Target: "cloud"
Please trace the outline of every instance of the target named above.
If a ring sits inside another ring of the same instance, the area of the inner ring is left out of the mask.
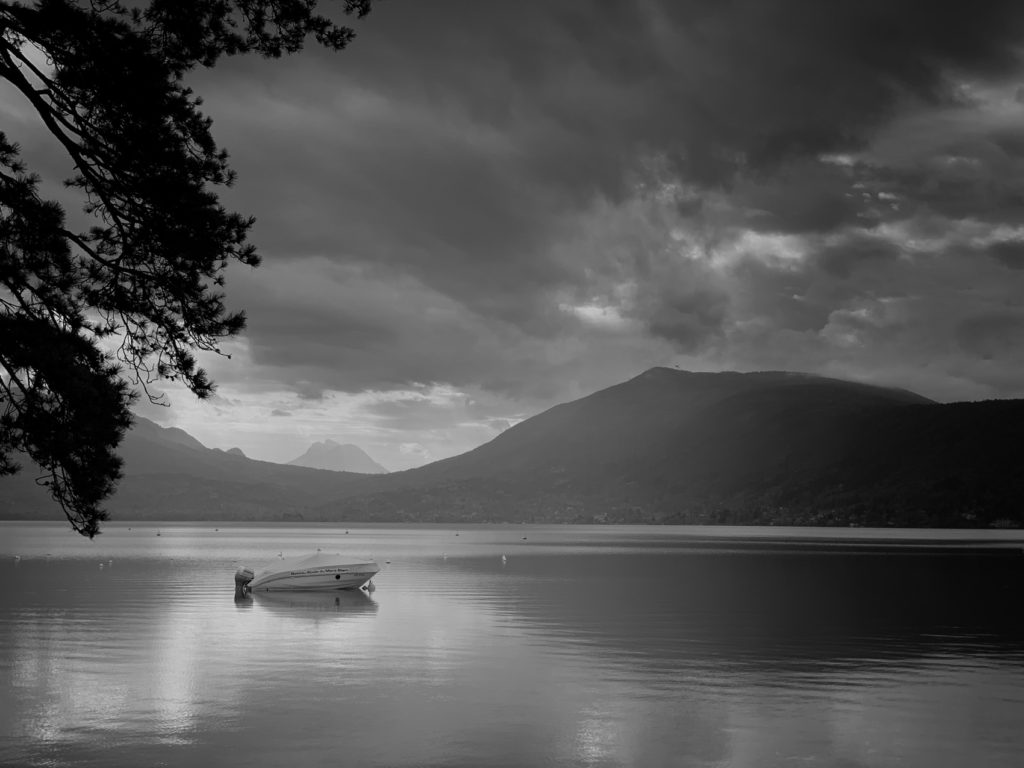
[[[609,383],[635,372],[637,366],[662,361],[671,348],[659,342],[645,339],[641,328],[622,329],[589,323],[561,307],[556,294],[538,316],[519,324],[482,313],[406,275],[360,265],[341,265],[323,257],[267,264],[257,272],[239,270],[228,279],[231,296],[253,308],[245,346],[236,350],[232,361],[210,360],[210,372],[219,382],[255,387],[263,380],[267,389],[290,388],[306,396],[329,395],[330,391],[398,390],[420,384],[447,383],[461,388],[472,387],[530,402],[589,392],[595,380]]]
[[[855,270],[877,270],[881,264],[899,259],[902,251],[898,243],[862,230],[843,236],[826,245],[815,253],[814,259],[816,266],[835,278],[850,278]]]
[[[952,4],[749,0],[619,3],[560,0],[524,9],[523,5],[389,0],[360,22],[356,43],[338,55],[317,50],[275,61],[236,57],[190,76],[240,177],[223,201],[258,218],[252,237],[267,260],[260,269],[230,268],[227,300],[251,319],[230,360],[208,360],[225,400],[205,418],[228,419],[241,412],[286,413],[302,432],[289,447],[328,428],[389,445],[388,466],[407,466],[414,443],[435,457],[489,438],[505,425],[553,404],[616,383],[656,363],[693,368],[791,368],[907,386],[942,398],[1023,394],[1015,319],[1024,282],[1024,105],[1018,97],[1024,10],[1015,2],[988,2],[966,11]],[[4,114],[21,115],[0,93]],[[25,151],[43,152],[28,136]]]
[[[144,393],[140,393],[140,395],[132,406],[132,411],[136,414],[142,417],[161,424],[168,425],[173,424],[174,418],[168,403],[159,401],[154,403]],[[154,395],[159,394],[154,391]]]
[[[412,456],[423,461],[428,461],[430,458],[430,452],[422,444],[411,442],[408,442],[399,444],[399,450],[401,454]]]
[[[249,310],[248,352],[269,390],[283,387],[315,401],[336,392],[398,389],[438,383],[475,388],[537,406],[602,386],[669,359],[821,368],[833,352],[863,373],[876,364],[869,342],[881,332],[848,328],[870,302],[914,292],[947,262],[908,257],[906,238],[928,236],[950,248],[981,249],[1012,266],[1009,245],[949,240],[964,220],[1011,227],[1020,221],[1024,111],[1013,90],[1024,14],[1015,3],[988,3],[969,14],[931,4],[702,2],[595,5],[567,0],[524,15],[522,7],[400,2],[381,4],[361,25],[357,43],[339,55],[315,50],[276,62],[234,58],[195,79],[241,179],[226,200],[259,218],[254,237],[268,259],[258,271],[232,270],[229,301]],[[928,318],[905,304],[907,328]]]
[[[1024,269],[1024,240],[1006,240],[992,243],[987,249],[987,253],[998,262],[1007,267],[1014,270],[1019,270]]]
[[[1020,363],[1024,363],[1024,311],[1016,310],[990,311],[973,314],[959,322],[956,329],[956,338],[961,347],[970,354],[987,361],[999,357],[1010,357]]]

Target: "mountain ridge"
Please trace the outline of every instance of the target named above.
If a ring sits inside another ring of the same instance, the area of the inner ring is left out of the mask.
[[[204,446],[186,433],[139,420],[124,442],[125,477],[108,507],[122,519],[286,519],[387,522],[576,522],[833,525],[922,525],[960,527],[1022,525],[1024,485],[1013,459],[1024,433],[1024,400],[940,404],[909,391],[792,372],[697,373],[654,367],[631,379],[538,413],[467,453],[413,469],[386,474],[366,475],[260,462]],[[0,480],[0,517],[42,515],[37,499],[33,511],[7,492],[13,479]],[[46,515],[60,517],[51,501]]]

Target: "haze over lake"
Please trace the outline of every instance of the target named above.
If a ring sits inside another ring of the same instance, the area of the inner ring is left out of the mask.
[[[604,526],[217,526],[110,524],[94,543],[69,535],[61,525],[4,523],[0,525],[0,713],[0,765],[375,765],[986,766],[1024,765],[1024,616],[1024,557],[1008,555],[944,554],[856,548],[855,543],[955,536],[951,533],[911,531],[823,531]],[[317,549],[374,555],[384,567],[373,593],[232,596],[234,568]],[[985,542],[1022,544],[1020,531],[968,532]],[[731,536],[708,550],[699,536]]]

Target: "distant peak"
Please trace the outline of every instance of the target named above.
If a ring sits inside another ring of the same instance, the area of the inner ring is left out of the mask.
[[[358,446],[353,444],[342,444],[329,438],[322,441],[314,442],[304,454],[288,463],[293,465],[311,468],[374,474],[388,472],[386,468],[377,463]]]

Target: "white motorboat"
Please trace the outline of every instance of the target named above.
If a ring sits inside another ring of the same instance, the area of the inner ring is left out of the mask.
[[[311,555],[291,558],[280,558],[254,573],[250,568],[240,567],[235,575],[236,589],[243,591],[328,591],[363,588],[380,570],[378,564],[369,558],[354,558],[319,552]]]

